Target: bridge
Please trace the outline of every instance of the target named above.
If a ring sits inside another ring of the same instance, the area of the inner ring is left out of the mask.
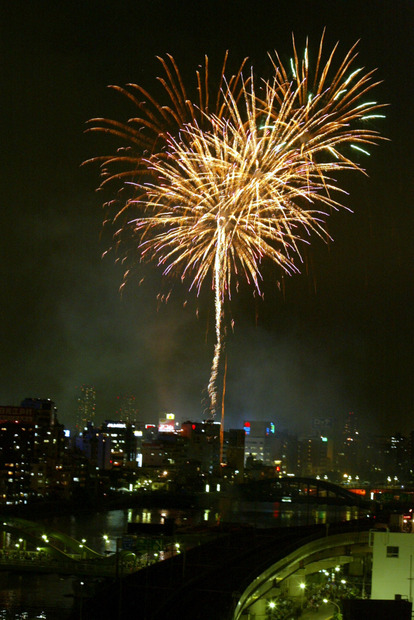
[[[234,620],[263,618],[264,607],[268,598],[279,592],[282,585],[288,588],[297,586],[297,576],[318,567],[353,561],[370,552],[368,544],[368,530],[372,524],[368,522],[358,523],[345,523],[340,525],[281,528],[274,530],[259,530],[252,528],[242,528],[230,531],[217,530],[216,539],[121,579],[105,584],[93,598],[83,603],[85,617],[98,617],[103,620],[116,618],[120,620],[138,617],[142,620],[158,620],[175,617],[185,620]],[[73,620],[78,617],[75,610]]]
[[[338,485],[325,480],[306,477],[290,476],[281,478],[273,478],[260,480],[242,484],[234,487],[234,493],[237,498],[248,501],[276,501],[320,503],[342,505],[357,506],[366,507],[369,503],[366,499],[355,493]]]
[[[0,522],[0,571],[12,570],[22,572],[56,573],[62,574],[97,577],[107,577],[114,576],[121,567],[124,572],[135,570],[142,567],[137,564],[135,555],[123,550],[110,556],[105,556],[88,547],[84,542],[75,539],[61,532],[47,528],[43,525],[20,518],[2,516]]]

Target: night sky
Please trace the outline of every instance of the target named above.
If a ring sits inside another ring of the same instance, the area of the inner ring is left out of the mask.
[[[155,55],[173,54],[187,83],[193,83],[196,68],[207,54],[218,73],[225,50],[229,49],[233,69],[248,55],[258,74],[271,75],[266,53],[276,49],[285,61],[290,58],[292,31],[301,50],[307,37],[315,53],[325,25],[327,48],[340,41],[339,59],[359,39],[359,66],[375,69],[381,83],[374,98],[390,105],[377,127],[390,141],[371,149],[371,156],[360,159],[370,176],[344,174],[340,182],[350,195],[345,201],[354,214],[343,211],[330,218],[329,230],[335,241],[327,245],[315,238],[300,275],[285,279],[275,268],[266,269],[264,302],[245,290],[232,301],[231,311],[236,325],[227,345],[226,427],[239,426],[247,419],[274,419],[279,426],[294,431],[307,430],[312,416],[340,418],[354,410],[362,425],[379,433],[414,430],[413,383],[413,189],[413,52],[414,2],[410,0],[276,0],[166,1],[17,1],[1,2],[2,146],[1,271],[1,348],[0,405],[18,405],[24,397],[52,398],[57,404],[60,422],[74,425],[77,385],[93,384],[97,391],[97,422],[114,416],[120,394],[135,394],[140,420],[155,421],[160,413],[172,410],[179,419],[202,420],[214,341],[212,297],[207,289],[199,299],[175,282],[169,303],[158,305],[157,292],[171,285],[163,283],[155,265],[143,267],[119,295],[122,271],[112,258],[101,259],[109,241],[101,234],[103,214],[97,166],[80,166],[85,159],[106,153],[106,137],[84,133],[87,119],[101,115],[126,121],[132,111],[125,99],[105,87],[109,84],[140,83],[151,91],[161,70]]]

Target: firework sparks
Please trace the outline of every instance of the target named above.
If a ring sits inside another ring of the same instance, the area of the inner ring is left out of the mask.
[[[225,79],[225,59],[214,106],[210,110],[207,62],[203,78],[197,73],[199,100],[193,104],[188,97],[174,60],[161,61],[167,77],[160,80],[170,100],[170,106],[161,105],[139,86],[127,91],[121,89],[138,107],[140,115],[126,124],[96,118],[91,129],[108,132],[126,141],[128,150],[100,158],[103,168],[103,185],[115,181],[124,194],[113,220],[121,222],[119,230],[133,229],[136,251],[141,260],[155,261],[166,276],[176,274],[198,292],[206,279],[210,279],[214,292],[216,341],[208,388],[211,416],[215,415],[217,404],[217,377],[223,345],[223,301],[231,298],[234,282],[243,279],[261,294],[261,266],[265,260],[271,261],[289,275],[299,271],[300,245],[308,242],[312,232],[327,240],[326,219],[330,212],[344,206],[338,197],[343,191],[331,174],[340,170],[362,170],[349,147],[365,151],[367,145],[376,143],[380,136],[366,125],[366,120],[383,115],[373,114],[381,105],[363,99],[375,85],[372,73],[353,68],[356,56],[354,47],[349,51],[336,72],[332,71],[335,47],[323,65],[321,41],[314,70],[311,75],[308,46],[301,60],[295,46],[289,73],[276,55],[270,56],[273,72],[271,80],[256,80],[252,71],[244,78],[245,61],[230,80]],[[137,100],[132,90],[147,98],[148,103]]]

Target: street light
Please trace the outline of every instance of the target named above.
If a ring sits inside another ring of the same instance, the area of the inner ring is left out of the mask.
[[[305,582],[301,582],[299,585],[299,589],[300,588],[302,593],[301,598],[301,609],[303,609],[304,605],[304,601],[305,595],[306,583]]]

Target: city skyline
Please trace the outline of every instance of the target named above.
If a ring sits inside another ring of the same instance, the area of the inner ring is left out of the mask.
[[[148,5],[143,12],[141,3],[92,3],[78,8],[46,2],[39,13],[37,3],[9,5],[4,11],[2,47],[4,62],[6,144],[5,148],[2,271],[5,303],[2,308],[2,356],[6,363],[0,382],[1,404],[16,405],[27,396],[53,399],[58,406],[60,419],[70,427],[76,413],[75,385],[95,384],[103,408],[116,411],[116,394],[135,393],[139,411],[155,417],[162,411],[182,412],[183,419],[202,419],[213,341],[213,307],[175,282],[164,285],[160,273],[151,266],[140,266],[121,297],[122,269],[109,258],[100,260],[109,243],[101,229],[100,199],[94,193],[98,171],[79,164],[103,149],[99,139],[83,134],[87,119],[98,115],[127,119],[132,108],[105,88],[109,84],[142,83],[151,89],[159,72],[155,56],[173,53],[188,78],[207,53],[213,66],[219,65],[227,48],[234,67],[246,56],[255,64],[275,49],[287,60],[293,31],[297,46],[317,46],[324,26],[329,44],[339,41],[342,53],[360,38],[358,62],[382,81],[376,99],[390,106],[379,129],[391,141],[373,149],[369,161],[360,158],[370,177],[347,179],[347,205],[354,214],[337,214],[329,224],[334,243],[314,245],[306,256],[301,275],[290,278],[266,273],[265,299],[258,299],[243,289],[233,300],[234,331],[227,342],[226,427],[243,425],[243,420],[276,418],[296,431],[312,417],[344,416],[349,410],[385,432],[409,432],[414,405],[409,371],[413,363],[412,278],[413,259],[410,156],[412,127],[410,85],[405,82],[413,63],[409,51],[413,7],[408,1],[379,3],[368,0],[363,9],[355,2],[296,2],[262,3],[252,10],[250,2],[207,3],[197,9],[187,2]],[[157,302],[158,293],[167,295],[172,287],[168,304]]]

